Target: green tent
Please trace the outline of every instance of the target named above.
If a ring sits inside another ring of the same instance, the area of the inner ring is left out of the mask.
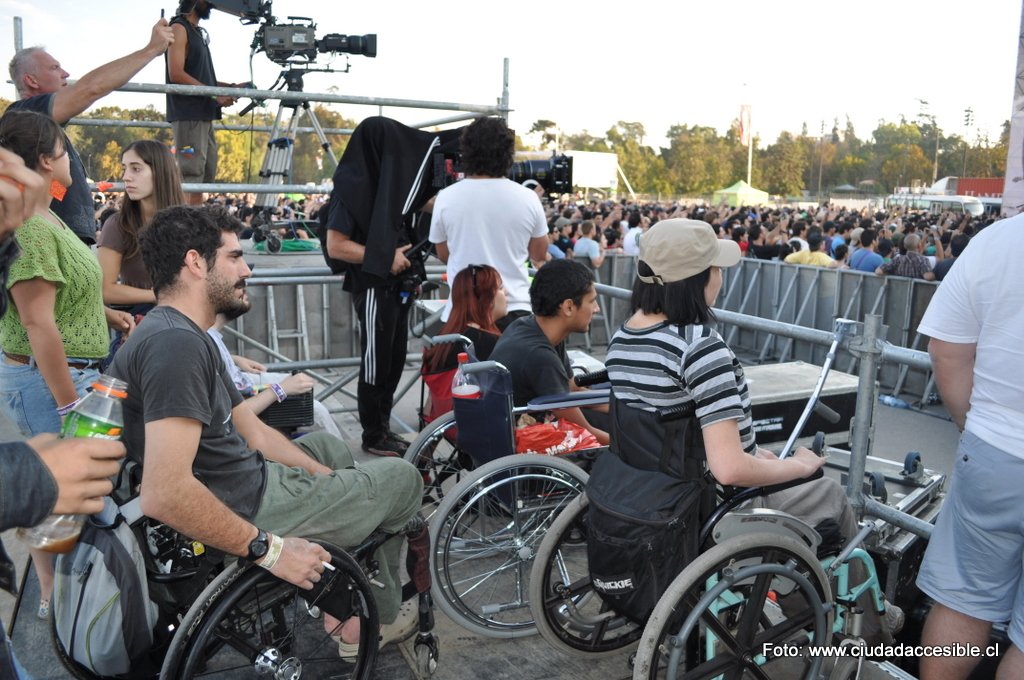
[[[728,188],[715,191],[713,197],[713,204],[717,205],[723,202],[729,206],[734,207],[745,205],[760,205],[768,202],[769,194],[766,192],[752,187],[744,181],[740,180],[735,184]]]

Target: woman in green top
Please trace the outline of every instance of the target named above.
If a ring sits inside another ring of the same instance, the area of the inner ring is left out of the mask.
[[[46,195],[36,203],[33,213],[15,234],[21,253],[10,267],[7,285],[12,305],[0,321],[0,345],[3,349],[3,359],[0,363],[0,411],[20,428],[25,437],[60,430],[61,420],[97,377],[99,361],[106,356],[109,338],[108,325],[127,331],[132,327],[130,315],[103,308],[101,270],[93,253],[49,208],[52,196]],[[52,185],[51,195],[71,184],[69,160],[63,131],[51,118],[29,111],[8,111],[0,121],[0,145],[21,157],[27,166]],[[40,616],[47,614],[53,579],[51,555],[33,553],[42,591]]]

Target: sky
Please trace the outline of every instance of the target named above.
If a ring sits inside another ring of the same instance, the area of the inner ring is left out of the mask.
[[[1022,9],[1020,0],[884,0],[837,3],[826,0],[700,2],[635,0],[613,4],[568,0],[543,3],[383,0],[368,1],[274,0],[271,10],[281,24],[290,15],[311,17],[318,23],[317,34],[378,34],[378,57],[350,56],[350,73],[312,74],[305,77],[305,91],[353,95],[491,105],[502,95],[503,59],[509,58],[510,125],[523,136],[537,119],[553,120],[565,133],[587,131],[601,136],[619,120],[643,123],[649,145],[663,144],[669,127],[676,124],[711,126],[723,134],[738,117],[741,104],[752,105],[752,127],[764,144],[773,142],[784,129],[798,134],[805,123],[812,136],[849,117],[859,138],[866,139],[880,121],[916,120],[922,111],[934,116],[944,133],[996,139],[1011,113]],[[14,49],[13,16],[22,17],[24,45],[44,44],[73,78],[145,45],[162,8],[169,18],[176,8],[173,0],[117,0],[96,5],[78,0],[0,0],[0,54],[6,63]],[[224,82],[252,81],[267,88],[282,69],[258,52],[249,62],[254,26],[242,26],[236,17],[215,10],[205,23],[218,78]],[[100,102],[125,107],[164,106],[161,95],[115,93]],[[410,125],[432,120],[448,113],[385,107],[382,113]],[[163,83],[163,63],[156,59],[136,77],[135,82]],[[357,120],[379,113],[377,107],[338,105],[339,112]],[[965,108],[974,109],[974,124],[964,129]],[[14,97],[13,85],[5,84],[0,96]],[[345,56],[338,56],[332,64],[344,69]],[[321,66],[332,62],[322,54]]]

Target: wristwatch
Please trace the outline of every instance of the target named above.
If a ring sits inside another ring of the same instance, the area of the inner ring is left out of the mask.
[[[269,549],[269,537],[267,532],[258,528],[258,534],[249,544],[247,557],[250,561],[255,562],[263,558],[267,553]]]

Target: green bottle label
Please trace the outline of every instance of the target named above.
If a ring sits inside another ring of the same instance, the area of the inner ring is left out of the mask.
[[[82,437],[91,438],[100,438],[114,440],[121,439],[122,426],[94,418],[72,411],[67,417],[62,430],[62,438]]]

